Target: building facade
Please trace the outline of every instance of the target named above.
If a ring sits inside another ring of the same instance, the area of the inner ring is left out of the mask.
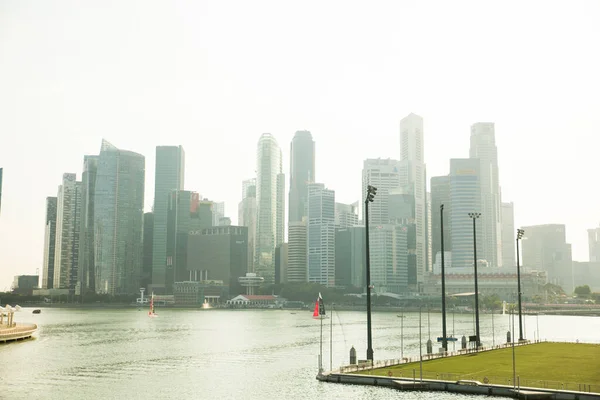
[[[289,203],[289,222],[294,222],[301,221],[303,217],[307,215],[307,197],[308,195],[307,184],[315,182],[315,143],[309,131],[297,131],[292,140],[290,147],[290,180]]]
[[[55,252],[56,236],[57,208],[57,197],[46,197],[46,204],[45,232],[44,241],[43,268],[42,289],[53,289],[54,273]]]
[[[358,225],[358,202],[350,204],[339,203],[335,202],[335,224],[337,229],[343,228],[347,228]]]
[[[502,266],[509,268],[516,267],[516,230],[514,222],[514,206],[512,202],[508,203],[501,203],[502,236],[501,238],[502,242]]]
[[[238,226],[246,226],[248,229],[248,265],[247,272],[254,272],[254,256],[255,248],[256,226],[257,209],[256,196],[256,179],[243,181],[243,197],[238,207]]]
[[[167,217],[169,197],[173,190],[184,190],[185,166],[185,153],[182,146],[156,146],[154,206],[153,205],[154,220],[153,259],[152,282],[151,290],[156,292],[156,294],[163,294],[166,288],[167,262],[166,256],[167,236]]]
[[[289,223],[288,234],[288,261],[287,282],[292,283],[302,283],[308,281],[307,256],[307,219],[305,216],[302,221],[292,222]]]
[[[85,155],[84,160],[82,179],[80,238],[79,239],[79,260],[78,283],[80,288],[80,292],[95,292],[95,280],[94,253],[95,249],[94,240],[94,205],[95,189],[98,161],[98,156],[92,155]]]
[[[325,188],[325,184],[313,183],[308,185],[307,251],[308,271],[308,281],[321,284],[330,287],[335,286],[335,191]]]
[[[270,284],[274,282],[275,270],[275,247],[284,240],[283,222],[284,208],[284,200],[283,196],[284,188],[280,186],[285,182],[282,178],[282,155],[276,140],[270,133],[264,133],[258,142],[257,155],[257,182],[256,191],[257,213],[255,245],[255,256],[254,269],[257,274],[265,278],[265,283]]]
[[[94,223],[96,250],[95,255],[95,279],[96,293],[115,295],[139,293],[140,277],[142,269],[143,242],[143,222],[145,163],[144,156],[130,151],[122,150],[103,140],[98,162],[94,201]]]

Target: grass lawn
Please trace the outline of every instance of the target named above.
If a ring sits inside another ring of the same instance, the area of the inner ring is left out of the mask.
[[[546,343],[540,343],[515,347],[516,372],[520,379],[520,386],[539,387],[545,387],[557,389],[561,388],[560,383],[571,383],[563,388],[567,390],[579,390],[579,384],[593,385],[589,390],[593,392],[600,392],[600,344]],[[423,379],[436,379],[453,380],[466,379],[483,381],[486,376],[490,383],[512,385],[512,348],[502,349],[426,361],[423,361]],[[389,371],[393,376],[413,378],[413,369],[419,378],[419,362],[401,365],[361,372],[365,374],[389,376]]]

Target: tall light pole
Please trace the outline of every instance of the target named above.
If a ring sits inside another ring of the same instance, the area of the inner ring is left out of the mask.
[[[442,330],[443,328],[442,337],[442,346],[445,352],[447,352],[447,340],[446,317],[446,305],[445,298],[446,300],[445,281],[445,273],[444,250],[444,239],[443,216],[443,212],[444,206],[442,203],[440,206],[440,216],[441,238],[441,270],[442,310]]]
[[[368,185],[365,201],[365,219],[366,259],[366,274],[367,296],[367,360],[373,361],[372,335],[371,320],[371,294],[370,271],[369,232],[369,228],[368,209],[369,203],[374,201],[374,198],[377,191],[376,187]]]
[[[479,311],[478,302],[478,284],[477,261],[476,234],[476,221],[481,215],[481,213],[474,212],[472,213],[468,213],[469,217],[473,220],[473,234],[474,256],[474,274],[475,296],[475,303],[476,325],[476,345],[478,349],[481,345],[480,336]]]
[[[517,265],[518,289],[518,301],[519,323],[519,342],[524,340],[523,334],[522,321],[522,303],[521,296],[522,296],[521,292],[520,271],[519,243],[522,238],[524,233],[524,229],[517,229],[516,247]]]

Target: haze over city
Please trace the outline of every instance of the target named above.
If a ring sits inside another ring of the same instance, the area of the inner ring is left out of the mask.
[[[3,170],[2,203],[0,218],[0,291],[8,288],[16,274],[32,274],[42,268],[45,198],[55,195],[64,172],[81,174],[84,154],[98,154],[103,137],[118,147],[145,155],[145,211],[150,211],[154,201],[154,158],[156,145],[182,145],[186,153],[185,187],[213,200],[225,202],[225,215],[236,221],[242,180],[255,176],[257,141],[265,131],[275,136],[282,150],[287,195],[289,188],[289,144],[296,130],[310,130],[315,141],[317,181],[336,191],[336,202],[353,203],[361,198],[361,172],[365,158],[400,158],[399,120],[412,112],[423,117],[427,178],[449,174],[449,159],[468,157],[470,126],[477,122],[494,122],[503,202],[515,202],[515,227],[549,223],[566,224],[568,241],[573,244],[573,260],[588,260],[587,229],[597,227],[600,219],[592,170],[599,142],[600,61],[596,55],[600,6],[597,2],[504,2],[493,5],[479,2],[381,2],[364,6],[356,2],[303,2],[294,7],[278,2],[95,2],[77,3],[5,1],[0,2],[0,166]]]

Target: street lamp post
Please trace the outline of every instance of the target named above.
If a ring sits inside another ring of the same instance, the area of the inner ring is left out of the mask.
[[[374,201],[374,198],[377,191],[376,187],[368,185],[365,201],[365,220],[366,258],[366,269],[367,303],[367,360],[373,361],[372,335],[371,318],[371,294],[370,271],[369,236],[369,228],[368,209],[369,203]]]
[[[447,344],[446,309],[446,305],[445,298],[446,300],[445,281],[445,273],[444,250],[444,239],[443,216],[443,212],[444,206],[442,203],[440,206],[440,216],[441,238],[441,279],[442,301],[442,340],[442,346],[445,352],[447,352]]]
[[[524,233],[524,229],[517,229],[516,247],[517,265],[518,290],[518,301],[519,323],[519,342],[524,340],[523,334],[522,321],[522,298],[520,276],[520,267],[519,246],[519,242],[522,238]]]
[[[478,284],[477,261],[476,234],[476,221],[481,215],[481,213],[474,212],[472,213],[468,213],[469,217],[473,220],[473,235],[474,257],[474,274],[475,296],[475,304],[476,326],[476,345],[478,349],[481,345],[480,336],[479,309],[478,304]]]

